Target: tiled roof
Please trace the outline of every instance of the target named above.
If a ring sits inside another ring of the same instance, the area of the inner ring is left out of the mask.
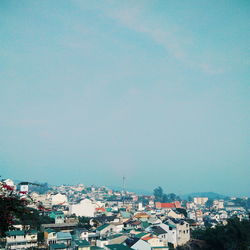
[[[109,216],[104,215],[96,217],[95,216],[94,220],[99,222],[102,223],[110,222],[115,220],[116,216],[115,215]]]
[[[96,211],[105,212],[106,211],[105,208],[99,207],[101,208],[97,208],[95,209]]]
[[[158,235],[162,234],[166,234],[167,233],[162,227],[158,226],[155,226],[150,229],[152,230],[154,234]]]
[[[156,202],[155,204],[156,208],[181,208],[181,203],[179,201],[175,201],[175,202],[166,203]]]
[[[131,248],[127,246],[120,244],[114,244],[110,245],[106,245],[105,247],[111,250],[131,250]]]
[[[145,236],[147,237],[143,237],[142,240],[147,241],[151,239],[153,239],[153,237],[149,236]]]
[[[150,233],[138,233],[140,234],[136,234],[135,237],[137,238],[141,238],[149,234]]]
[[[127,246],[132,247],[136,242],[140,240],[139,238],[128,238],[127,240],[126,238],[125,244],[126,242]]]
[[[138,218],[147,218],[151,216],[146,213],[142,212],[138,213],[133,217]]]
[[[24,236],[25,235],[25,231],[16,230],[14,231],[10,231],[6,232],[6,236]]]
[[[63,243],[59,243],[61,244],[55,243],[57,244],[50,244],[50,249],[65,249],[68,247]]]
[[[167,224],[168,226],[172,228],[176,228],[176,226],[172,224],[168,223]]]
[[[48,233],[56,232],[56,231],[50,228],[43,230]]]
[[[75,242],[78,247],[85,247],[90,246],[90,243],[86,240],[79,240],[75,241]]]
[[[20,230],[15,230],[11,231],[8,231],[6,232],[6,236],[24,236],[26,234],[30,234],[28,235],[33,234],[37,234],[37,231],[35,230],[26,231]]]
[[[72,235],[68,232],[58,232],[57,235],[57,239],[68,239],[68,240],[72,239]]]
[[[99,226],[96,230],[96,231],[100,231],[104,229],[110,225],[111,224],[106,224]]]

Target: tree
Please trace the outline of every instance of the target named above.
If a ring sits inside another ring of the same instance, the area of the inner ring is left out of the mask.
[[[155,188],[154,191],[155,200],[158,202],[162,202],[163,200],[163,193],[164,195],[162,187],[158,186],[160,187]]]
[[[187,217],[187,213],[186,209],[182,208],[176,208],[176,211],[182,214],[186,217]]]
[[[38,210],[33,208],[29,208],[27,205],[35,202],[29,196],[23,197],[20,196],[19,193],[14,190],[13,187],[7,185],[2,181],[0,181],[0,236],[4,236],[6,231],[13,229],[13,224],[16,223],[23,225],[29,225],[35,229],[39,229],[41,224],[50,223],[54,220],[46,216],[41,216]]]
[[[167,196],[169,196],[169,201],[171,202],[176,201],[177,196],[173,193],[171,193]]]
[[[205,206],[208,208],[211,208],[213,205],[213,201],[215,200],[211,199],[208,199],[206,203],[205,202]]]
[[[177,200],[181,200],[180,197],[173,193],[167,194],[164,193],[162,187],[158,186],[160,187],[155,188],[153,194],[154,192],[155,200],[155,201],[160,202],[172,202]]]
[[[169,201],[169,196],[167,194],[163,194],[162,201],[162,202],[166,203],[164,202],[169,202],[170,200]]]
[[[78,217],[78,222],[79,220],[78,226],[81,227],[85,227],[83,228],[89,229],[91,227],[90,224],[90,218],[89,217],[79,216]]]
[[[19,218],[24,215],[29,213],[28,208],[27,210],[27,205],[29,202],[28,200],[21,198],[18,195],[14,190],[13,187],[7,185],[2,181],[0,181],[0,236],[4,236],[6,231],[7,231],[12,228],[13,228],[13,224],[16,219]]]
[[[249,248],[250,242],[250,220],[245,220],[241,221],[237,218],[232,218],[228,220],[228,224],[224,226],[225,225],[218,225],[214,228],[207,228],[204,230],[197,230],[191,233],[193,238],[206,241],[206,243],[211,247],[208,249],[219,250],[245,250]]]

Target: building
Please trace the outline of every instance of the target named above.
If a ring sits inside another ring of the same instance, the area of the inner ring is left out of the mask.
[[[59,194],[51,195],[50,199],[51,197],[51,202],[52,206],[55,205],[60,205],[67,204],[68,202],[67,196],[63,194],[57,193]]]
[[[33,230],[27,231],[20,230],[16,230],[14,231],[10,231],[6,232],[6,249],[16,249],[14,250],[25,249],[35,247],[37,247],[37,231]]]
[[[177,208],[181,208],[181,203],[178,201],[174,201],[176,202],[166,203],[156,202],[155,205],[156,209],[170,209]]]
[[[89,199],[84,199],[79,202],[81,203],[70,205],[69,209],[69,213],[71,214],[75,214],[77,216],[94,217],[96,210],[97,205]]]
[[[206,205],[204,204],[208,201],[208,197],[194,197],[193,199],[195,204],[200,205]]]

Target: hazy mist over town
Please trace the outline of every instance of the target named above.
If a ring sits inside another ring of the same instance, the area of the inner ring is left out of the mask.
[[[124,175],[126,190],[152,194],[155,187],[161,186],[166,192],[182,195],[197,192],[212,192],[232,196],[250,196],[249,119],[250,96],[249,47],[250,42],[249,29],[249,1],[162,1],[81,1],[77,0],[39,1],[13,1],[1,0],[0,5],[0,149],[1,177],[21,181],[46,182],[52,185],[80,183],[122,189]]]
[[[250,0],[20,0],[0,0],[0,250],[250,250],[250,57]]]

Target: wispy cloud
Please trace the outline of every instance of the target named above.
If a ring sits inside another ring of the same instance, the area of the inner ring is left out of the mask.
[[[168,30],[160,24],[153,20],[149,20],[144,17],[144,8],[140,8],[124,8],[114,11],[110,11],[106,12],[107,15],[120,23],[124,26],[132,30],[145,34],[158,45],[162,46],[166,51],[168,53],[178,60],[192,68],[197,68],[208,74],[216,74],[223,73],[223,69],[219,69],[210,63],[206,62],[204,63],[205,58],[199,58],[196,60],[193,59],[190,51],[186,48],[185,43],[189,43],[194,40],[192,37],[181,37],[175,33],[174,29],[170,24]],[[195,46],[194,42],[191,46]]]
[[[167,54],[171,55],[177,60],[191,68],[197,69],[208,74],[219,74],[224,72],[224,69],[217,67],[216,63],[209,61],[201,56],[194,58],[193,52],[196,45],[195,38],[190,34],[185,33],[181,34],[181,28],[172,23],[163,24],[156,18],[149,17],[148,13],[150,13],[147,2],[127,2],[127,4],[122,4],[113,0],[106,2],[109,4],[105,5],[92,4],[93,9],[99,8],[97,9],[105,16],[112,19],[124,27],[139,33],[145,34],[150,39],[157,45],[163,47]],[[83,8],[90,8],[82,4],[78,2]],[[175,29],[179,30],[178,35]]]

